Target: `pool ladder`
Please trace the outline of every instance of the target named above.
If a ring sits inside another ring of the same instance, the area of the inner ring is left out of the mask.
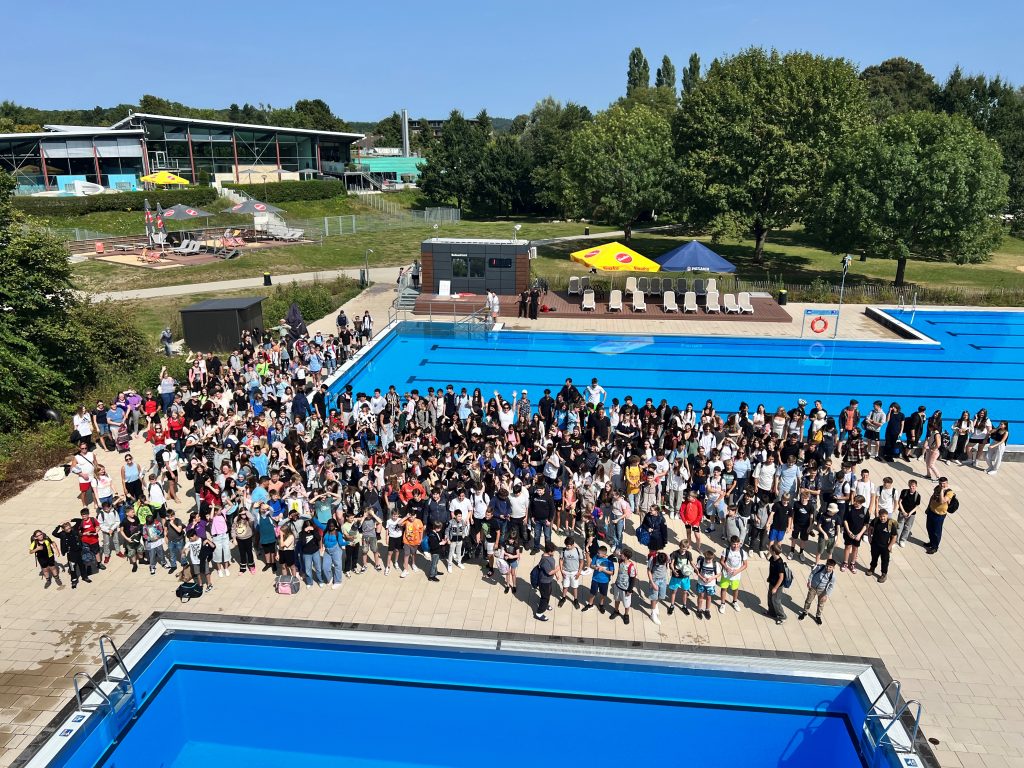
[[[100,637],[99,648],[102,665],[102,680],[97,681],[84,672],[77,672],[73,677],[74,690],[79,711],[92,713],[106,705],[113,718],[112,724],[117,732],[134,715],[136,708],[136,700],[134,684],[117,646],[109,636],[104,634]],[[86,703],[90,692],[95,692],[102,699],[102,703],[94,705]]]
[[[877,755],[879,748],[888,747],[898,753],[908,753],[913,752],[917,737],[923,708],[919,700],[901,701],[901,683],[895,680],[891,680],[869,706],[863,725],[863,734]],[[906,729],[909,739],[907,744],[892,738],[891,729],[897,722],[901,722],[907,715],[911,718],[910,727]],[[890,702],[887,693],[893,690],[893,697]]]

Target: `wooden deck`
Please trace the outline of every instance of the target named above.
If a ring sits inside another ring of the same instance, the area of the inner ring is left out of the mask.
[[[709,314],[701,307],[697,313],[666,313],[663,309],[660,296],[647,296],[647,312],[633,312],[628,299],[624,299],[622,312],[609,312],[607,299],[597,300],[595,312],[580,310],[580,297],[552,291],[542,296],[540,317],[567,317],[608,318],[642,320],[655,318],[659,320],[685,319],[690,321],[706,319],[710,321],[737,322],[762,322],[789,323],[793,320],[788,312],[771,298],[752,298],[753,314],[728,314],[724,312]],[[416,301],[414,313],[418,315],[431,315],[441,317],[448,315],[464,316],[484,307],[486,299],[485,295],[440,298],[435,295],[421,294]],[[518,296],[499,295],[501,303],[501,317],[514,318],[518,316]],[[549,311],[542,311],[546,305]]]

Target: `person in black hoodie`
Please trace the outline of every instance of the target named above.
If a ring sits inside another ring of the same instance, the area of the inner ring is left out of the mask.
[[[71,521],[65,521],[54,528],[51,535],[55,538],[58,545],[58,555],[64,555],[67,559],[72,590],[77,587],[79,579],[87,583],[91,583],[91,578],[84,572],[82,561],[83,544],[79,535]]]
[[[664,549],[668,542],[668,530],[664,514],[661,507],[656,505],[651,508],[644,517],[640,527],[648,532],[649,538],[647,546],[649,551],[648,560],[654,554]]]

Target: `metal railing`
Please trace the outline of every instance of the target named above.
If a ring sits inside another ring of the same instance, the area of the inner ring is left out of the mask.
[[[923,706],[919,700],[908,700],[901,704],[901,685],[899,681],[891,680],[869,706],[862,728],[865,736],[874,748],[888,747],[899,753],[912,752],[918,735]],[[895,724],[902,721],[908,714],[911,719],[909,731],[907,731],[908,743],[899,743],[892,738],[890,731]],[[881,725],[881,730],[876,734],[872,727],[873,722]],[[886,697],[891,688],[893,696],[891,701]],[[883,703],[887,706],[883,709],[878,706]]]

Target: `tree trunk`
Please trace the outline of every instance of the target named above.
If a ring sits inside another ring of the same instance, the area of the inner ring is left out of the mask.
[[[761,266],[764,262],[764,247],[768,232],[768,229],[758,220],[754,225],[755,246],[754,257],[754,263]]]
[[[632,226],[631,222],[627,222],[624,226],[624,239],[627,243],[631,240],[632,232]]]
[[[907,258],[897,258],[897,268],[894,283],[895,288],[900,288],[904,286],[907,262]]]

